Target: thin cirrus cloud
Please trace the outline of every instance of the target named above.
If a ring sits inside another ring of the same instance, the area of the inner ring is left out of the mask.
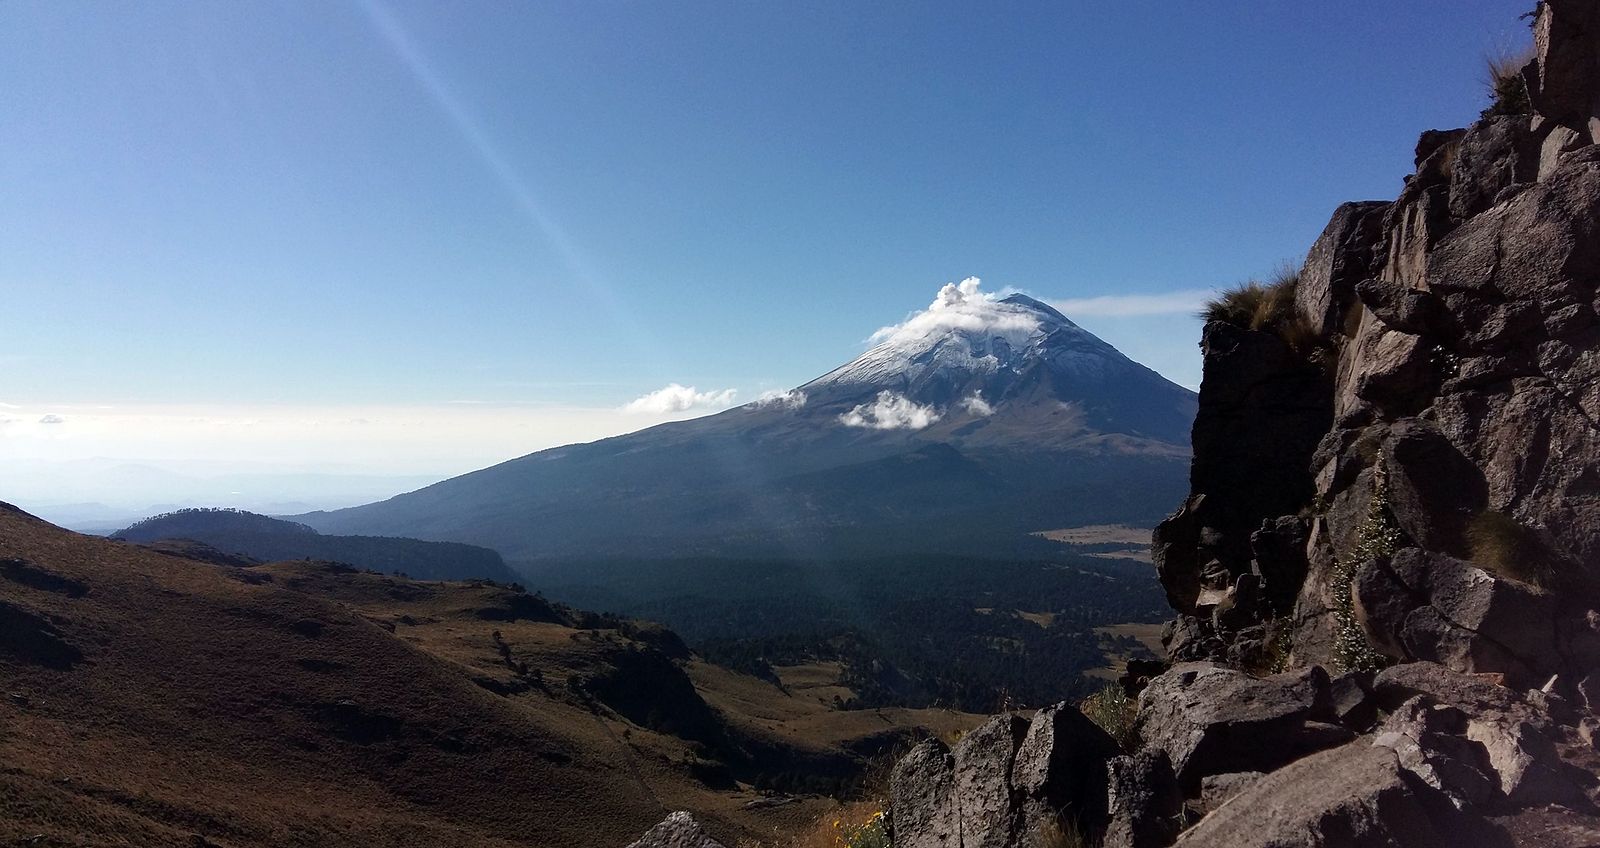
[[[701,392],[695,387],[672,383],[667,386],[644,395],[620,407],[623,412],[634,414],[665,414],[695,410],[727,408],[733,404],[737,395],[737,389],[726,389]]]
[[[1050,301],[1050,305],[1069,317],[1082,316],[1111,316],[1115,317],[1197,313],[1209,299],[1215,296],[1215,292],[1208,289],[1185,289],[1153,294],[1106,295]]]

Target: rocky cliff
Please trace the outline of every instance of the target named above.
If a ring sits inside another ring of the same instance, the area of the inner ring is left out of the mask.
[[[1470,128],[1422,133],[1412,174],[1397,199],[1342,204],[1295,275],[1226,295],[1203,332],[1204,376],[1194,430],[1190,496],[1154,533],[1154,558],[1176,617],[1164,637],[1173,666],[1132,668],[1122,683],[1139,698],[1129,738],[1118,741],[1063,704],[1032,717],[998,716],[951,747],[930,739],[897,765],[888,806],[893,843],[900,848],[1095,844],[1110,846],[1600,846],[1600,310],[1600,5],[1591,0],[1545,0],[1533,15],[1534,57],[1496,82],[1497,102]]]
[[[1433,661],[1464,672],[1501,674],[1513,687],[1541,686],[1555,676],[1554,691],[1590,709],[1600,708],[1600,623],[1594,611],[1600,576],[1600,194],[1600,8],[1590,1],[1542,3],[1534,21],[1536,56],[1521,72],[1519,96],[1503,98],[1470,128],[1424,132],[1416,150],[1416,169],[1395,201],[1349,203],[1338,208],[1291,285],[1293,314],[1274,325],[1250,327],[1216,320],[1204,329],[1205,372],[1195,429],[1191,497],[1156,532],[1154,556],[1178,618],[1167,639],[1173,658],[1223,660],[1247,667],[1322,665],[1373,669],[1390,662]]]

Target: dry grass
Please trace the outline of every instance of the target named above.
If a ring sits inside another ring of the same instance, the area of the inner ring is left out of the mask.
[[[885,829],[882,803],[871,801],[844,805],[824,813],[807,829],[790,842],[788,848],[889,848]]]
[[[1074,820],[1066,817],[1045,824],[1036,835],[1033,848],[1089,848],[1093,843]]]
[[[1198,317],[1207,322],[1218,321],[1245,329],[1276,333],[1297,354],[1309,357],[1322,343],[1318,332],[1295,308],[1295,294],[1299,279],[1298,270],[1285,264],[1267,282],[1252,280],[1221,293],[1203,307]]]
[[[533,597],[492,585],[421,582],[301,562],[242,568],[221,566],[67,532],[0,504],[0,639],[0,845],[43,835],[42,844],[96,844],[265,846],[331,844],[410,846],[626,845],[670,810],[689,809],[721,840],[795,833],[832,802],[813,798],[775,807],[743,808],[759,796],[747,786],[713,790],[685,765],[705,755],[703,746],[627,722],[566,684],[569,678],[603,673],[616,656],[645,648],[616,623],[548,621]],[[933,711],[837,712],[785,693],[769,683],[691,661],[694,688],[723,715],[731,731],[771,752],[795,751],[797,763],[833,757],[892,731],[977,720]]]
[[[1135,721],[1137,713],[1137,702],[1126,695],[1120,684],[1110,683],[1094,694],[1083,700],[1079,705],[1080,711],[1109,735],[1126,751],[1132,751],[1136,746]]]
[[[1485,57],[1484,83],[1491,105],[1483,111],[1483,117],[1527,115],[1533,111],[1528,90],[1521,71],[1534,57],[1534,50],[1529,47],[1519,50],[1502,50]]]
[[[1541,542],[1534,533],[1510,516],[1500,512],[1486,510],[1473,517],[1466,529],[1466,537],[1471,563],[1495,575],[1542,589],[1549,587],[1554,576],[1554,570]]]

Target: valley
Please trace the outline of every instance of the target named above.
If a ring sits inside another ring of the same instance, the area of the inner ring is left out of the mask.
[[[623,844],[671,810],[692,807],[729,842],[805,826],[864,776],[871,762],[919,738],[972,727],[977,717],[940,709],[839,711],[765,681],[707,664],[661,627],[579,611],[491,581],[428,583],[316,561],[224,565],[60,530],[10,507],[0,507],[0,661],[7,670],[0,715],[0,841],[63,844],[91,841],[181,846],[243,844],[511,845],[535,836],[537,844]]]
[[[1105,662],[1094,628],[1134,621],[1159,622],[1164,616],[1164,598],[1148,565],[1085,556],[1011,560],[928,555],[817,562],[712,559],[575,561],[524,566],[531,584],[575,605],[664,622],[710,659],[768,680],[781,678],[780,668],[825,663],[841,666],[842,702],[854,707],[945,706],[988,713],[1004,703],[1033,707],[1084,696],[1101,686],[1082,676]]]

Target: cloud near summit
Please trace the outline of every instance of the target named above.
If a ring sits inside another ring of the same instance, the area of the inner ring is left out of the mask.
[[[728,389],[700,392],[695,387],[673,383],[637,398],[621,407],[623,412],[638,414],[662,414],[701,409],[719,409],[731,406],[737,397],[737,389]]]
[[[887,343],[907,344],[955,330],[974,332],[1030,332],[1038,328],[1038,320],[1025,312],[1007,308],[1000,304],[1000,295],[981,291],[981,280],[970,276],[959,283],[948,283],[942,287],[929,307],[912,315],[901,323],[880,328],[870,336],[869,343],[875,345]]]

